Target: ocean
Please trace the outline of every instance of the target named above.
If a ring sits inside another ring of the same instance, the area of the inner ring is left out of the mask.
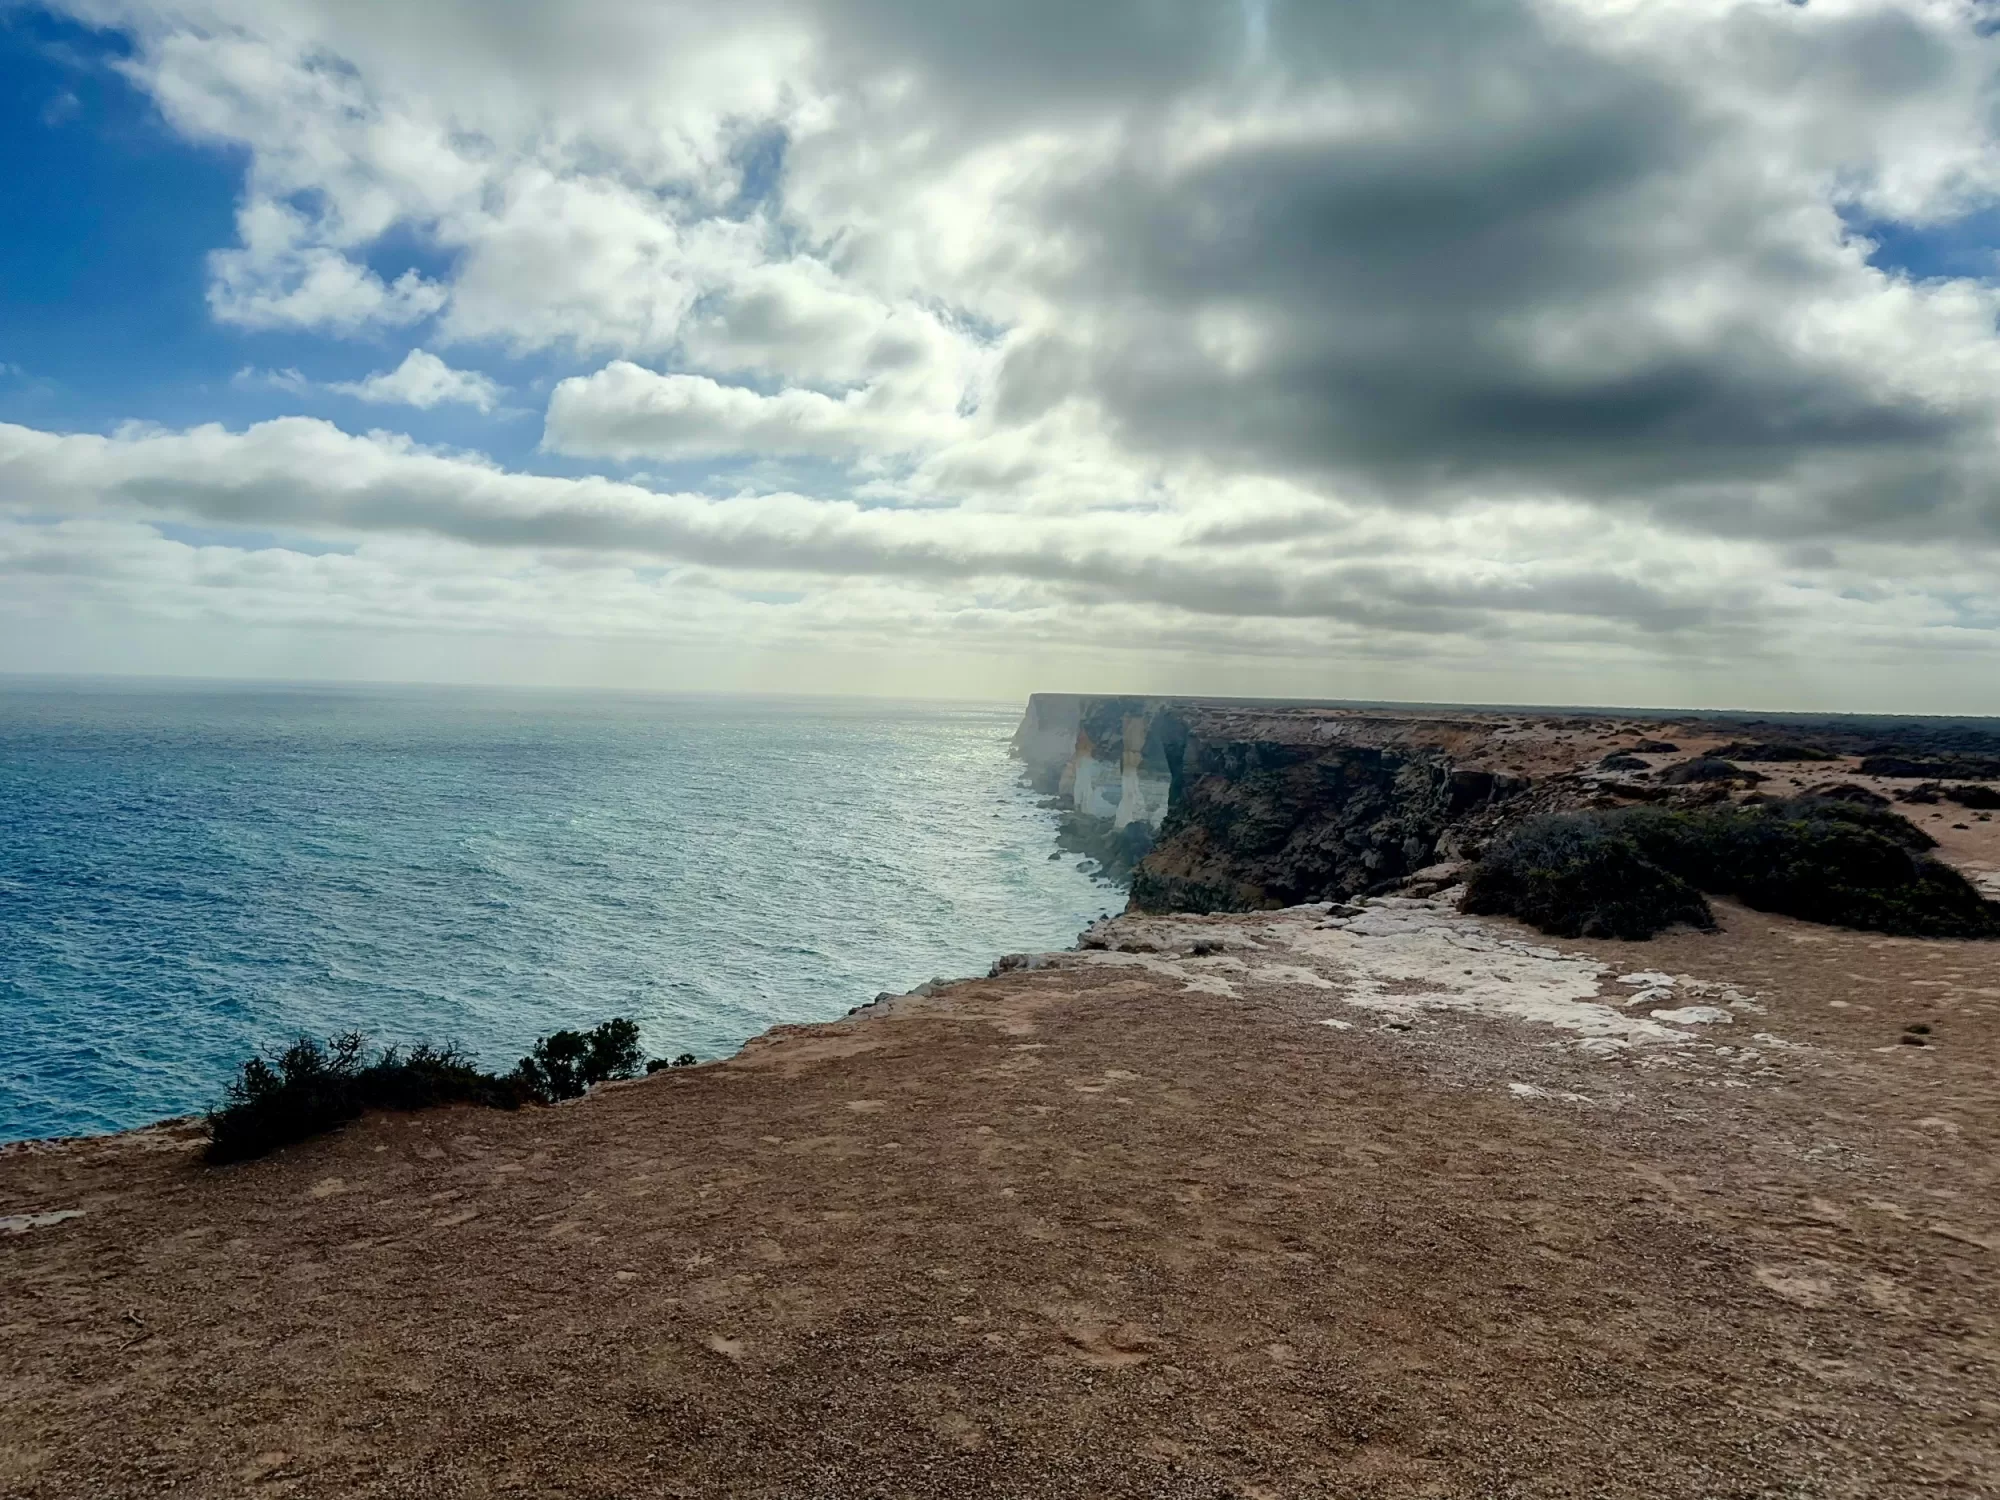
[[[386,687],[88,683],[0,680],[0,1141],[122,1129],[210,1106],[243,1059],[300,1034],[360,1030],[380,1044],[454,1040],[490,1067],[509,1067],[538,1035],[622,1015],[638,1021],[649,1055],[721,1056],[771,1024],[832,1019],[881,992],[983,971],[1002,952],[1068,947],[1082,926],[1124,897],[1054,851],[1055,814],[1038,804],[1006,751],[1018,707]]]

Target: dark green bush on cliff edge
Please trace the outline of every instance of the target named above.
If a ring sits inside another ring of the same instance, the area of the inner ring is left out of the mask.
[[[1526,824],[1489,852],[1471,877],[1462,907],[1469,913],[1513,915],[1547,933],[1563,937],[1647,938],[1677,922],[1707,929],[1716,925],[1707,903],[1694,886],[1650,861],[1612,819],[1588,813],[1544,816]]]
[[[1677,923],[1712,927],[1713,917],[1699,892],[1732,896],[1754,908],[1820,923],[1903,935],[1941,937],[2000,937],[2000,905],[1986,900],[1960,873],[1926,856],[1935,841],[1891,811],[1845,802],[1805,798],[1678,811],[1655,807],[1551,815],[1525,824],[1490,850],[1468,883],[1467,912],[1515,915],[1552,935],[1645,938]]]
[[[337,1128],[371,1110],[413,1111],[459,1103],[513,1110],[530,1103],[550,1104],[579,1096],[596,1083],[638,1075],[640,1062],[637,1024],[617,1017],[587,1032],[564,1030],[539,1039],[513,1072],[502,1076],[480,1070],[473,1059],[455,1048],[418,1045],[405,1054],[392,1046],[369,1058],[366,1038],[351,1032],[324,1042],[304,1035],[273,1056],[251,1058],[227,1087],[223,1104],[209,1113],[207,1160],[216,1164],[248,1159]]]
[[[515,1076],[541,1101],[552,1102],[579,1097],[590,1087],[609,1080],[635,1077],[640,1070],[641,1056],[636,1022],[616,1017],[585,1033],[565,1029],[537,1041],[529,1057],[519,1063]]]
[[[480,1071],[469,1057],[452,1048],[415,1047],[406,1055],[391,1047],[368,1059],[365,1037],[351,1032],[324,1043],[304,1035],[271,1058],[252,1057],[226,1091],[224,1104],[208,1115],[210,1139],[206,1154],[212,1164],[244,1160],[342,1126],[370,1109],[409,1111],[461,1103],[514,1110],[534,1097],[521,1081]]]

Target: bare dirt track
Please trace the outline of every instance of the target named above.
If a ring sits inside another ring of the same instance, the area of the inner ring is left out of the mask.
[[[197,1164],[187,1128],[0,1153],[0,1215],[83,1211],[0,1237],[0,1494],[11,1496],[1429,1496],[2000,1496],[2000,946],[1895,940],[1810,927],[1720,905],[1725,933],[1562,950],[1739,986],[1762,1006],[1727,1029],[1783,1039],[1736,1048],[1704,1038],[1659,1054],[1581,1049],[1560,1029],[1448,1008],[1395,1012],[1395,982],[1363,1008],[1317,976],[1228,981],[1214,957],[1021,969],[829,1027],[774,1032],[733,1061],[612,1088],[561,1110],[381,1118],[264,1161],[214,1172]],[[1259,917],[1192,919],[1195,927],[1261,945]]]

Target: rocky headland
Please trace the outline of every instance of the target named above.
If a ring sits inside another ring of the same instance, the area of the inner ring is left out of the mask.
[[[12,1496],[1223,1496],[1902,1497],[2000,1494],[2000,943],[1861,932],[1713,900],[1713,931],[1677,926],[1645,943],[1549,938],[1510,919],[1461,911],[1464,866],[1538,814],[1597,807],[1709,808],[1806,793],[1882,801],[1932,834],[1937,856],[1992,891],[2000,873],[1980,728],[1040,697],[1015,740],[1028,772],[1067,812],[1067,836],[1131,866],[1132,909],[1090,927],[1072,951],[1007,955],[987,975],[884,998],[835,1024],[776,1028],[730,1059],[603,1087],[562,1107],[382,1115],[240,1166],[202,1166],[198,1125],[0,1150],[0,1491]]]
[[[1066,846],[1096,858],[1107,874],[1130,881],[1132,906],[1138,911],[1246,911],[1392,891],[1436,868],[1435,880],[1482,854],[1495,836],[1541,813],[1654,805],[1690,809],[1734,798],[1828,793],[1901,807],[1940,844],[1946,859],[2000,896],[2000,829],[1980,814],[2000,804],[2000,732],[1991,721],[1907,720],[1791,715],[1678,716],[1576,711],[1493,710],[1036,694],[1013,741],[1030,781],[1061,807]]]

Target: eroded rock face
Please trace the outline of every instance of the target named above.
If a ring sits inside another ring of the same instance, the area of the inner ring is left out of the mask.
[[[1345,897],[1396,882],[1436,862],[1443,835],[1455,820],[1512,789],[1512,779],[1484,771],[1459,769],[1442,752],[1345,745],[1317,747],[1264,741],[1211,743],[1195,737],[1183,753],[1175,797],[1157,843],[1133,872],[1132,907],[1140,911],[1243,911]]]
[[[1172,794],[1172,758],[1177,757],[1186,733],[1163,701],[1132,697],[1087,698],[1063,694],[1038,694],[1031,697],[1026,715],[1014,738],[1015,753],[1025,762],[1032,785],[1066,805],[1058,839],[1062,848],[1090,856],[1109,876],[1123,880],[1150,849],[1168,812]]]
[[[1527,779],[1460,763],[1453,742],[1485,741],[1492,726],[1396,715],[1358,716],[1313,705],[1247,705],[1220,700],[1167,700],[1044,694],[1033,698],[1014,743],[1035,784],[1064,801],[1062,845],[1090,854],[1114,877],[1130,873],[1135,910],[1241,911],[1340,897],[1384,886],[1435,863],[1450,825],[1525,785]]]

